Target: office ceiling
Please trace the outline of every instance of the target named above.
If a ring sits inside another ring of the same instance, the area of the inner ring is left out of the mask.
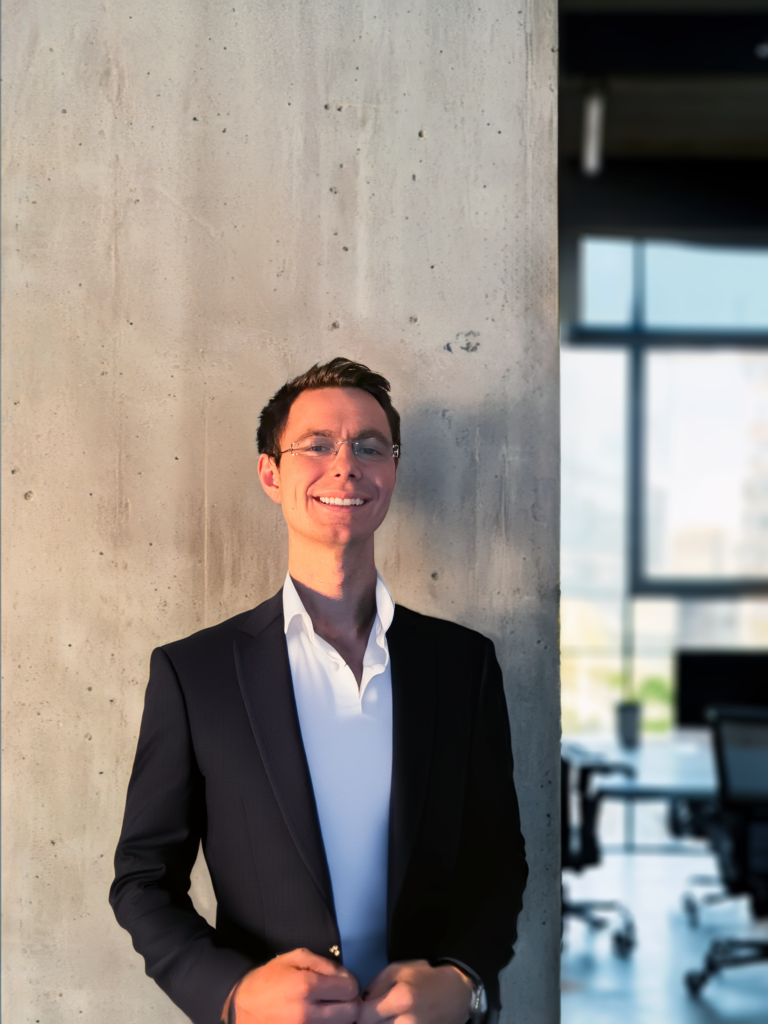
[[[633,159],[715,159],[768,160],[768,0],[574,0],[561,0],[560,150],[564,158],[578,158],[581,150],[584,95],[598,89],[605,97],[604,158]]]

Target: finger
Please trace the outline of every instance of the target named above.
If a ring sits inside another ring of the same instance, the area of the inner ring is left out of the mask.
[[[311,1009],[309,1020],[318,1024],[357,1024],[360,1019],[359,1011],[361,1006],[358,1001],[353,1001],[315,1004]]]
[[[345,975],[349,977],[355,977],[342,964],[331,960],[327,957],[321,956],[305,948],[298,948],[282,956],[286,961],[297,968],[311,970],[318,974],[327,975]]]
[[[377,974],[367,985],[363,997],[366,999],[373,997],[380,996],[390,989],[396,980],[397,972],[400,965],[396,963],[392,963]]]
[[[375,1019],[382,1020],[412,1013],[414,1006],[414,992],[409,985],[397,983],[381,996],[367,999],[363,1005],[366,1009],[370,1008],[374,1011]]]
[[[349,971],[343,974],[323,975],[317,973],[313,974],[309,983],[308,997],[310,1002],[315,1003],[325,1001],[337,1001],[341,1002],[356,1001],[359,993],[359,986],[356,978]]]
[[[389,1017],[381,1017],[376,1003],[367,1001],[363,1001],[359,1006],[358,1013],[356,1019],[356,1024],[393,1024],[395,1018]]]

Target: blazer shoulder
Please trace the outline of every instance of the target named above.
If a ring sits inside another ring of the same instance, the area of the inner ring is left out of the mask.
[[[179,655],[189,656],[197,652],[226,645],[229,649],[238,632],[243,631],[257,635],[278,617],[282,615],[282,590],[254,608],[237,614],[224,621],[198,631],[186,637],[161,645],[162,650],[172,657]]]
[[[466,647],[476,649],[494,645],[490,639],[478,631],[452,621],[420,613],[399,604],[395,608],[395,614],[391,629],[412,635],[418,634],[425,638],[449,645],[452,650]]]

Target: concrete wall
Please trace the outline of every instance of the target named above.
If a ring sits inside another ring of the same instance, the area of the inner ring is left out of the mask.
[[[258,410],[280,384],[315,361],[341,354],[362,359],[391,378],[404,421],[404,454],[395,502],[378,544],[379,565],[400,602],[480,628],[495,640],[506,675],[524,823],[532,867],[516,960],[505,980],[507,1024],[550,1024],[558,1019],[559,902],[557,804],[559,719],[557,634],[558,436],[555,203],[555,0],[390,0],[291,2],[280,0],[70,0],[6,0],[4,38],[4,468],[5,536],[4,1017],[15,1024],[110,1020],[111,1024],[183,1019],[154,985],[106,905],[151,648],[255,604],[278,589],[287,564],[281,517],[258,488],[253,438]],[[194,890],[209,913],[212,901],[201,869]]]

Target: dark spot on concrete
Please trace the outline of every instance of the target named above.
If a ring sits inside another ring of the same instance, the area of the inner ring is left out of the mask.
[[[426,136],[426,132],[424,129],[420,129],[422,130],[419,130],[418,135],[420,138],[424,138]]]
[[[333,329],[337,329],[340,327],[340,323],[338,321],[334,321],[331,326],[332,326]]]
[[[343,246],[343,251],[349,251],[347,246]]]
[[[332,187],[328,190],[333,194],[338,194],[338,190],[336,187]]]
[[[194,121],[198,121],[198,118],[197,117],[193,117],[192,120]]]
[[[479,338],[479,332],[474,331],[458,332],[455,339],[457,344],[462,337],[465,341],[465,343],[458,346],[463,351],[470,353],[476,352],[480,346],[480,342],[473,339]]]
[[[438,578],[438,574],[437,572],[433,572],[431,575],[431,576],[433,580],[437,580]]]
[[[418,316],[416,315],[411,315],[409,319],[409,322],[414,324],[419,322],[418,321]]]
[[[24,495],[25,500],[32,500],[34,497],[34,493],[31,491],[27,491]]]

